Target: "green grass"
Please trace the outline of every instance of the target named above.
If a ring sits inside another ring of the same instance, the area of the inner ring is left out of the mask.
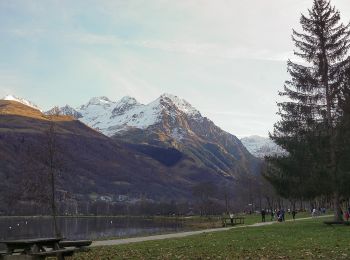
[[[156,241],[152,241],[116,246],[94,248],[91,252],[76,254],[73,259],[350,259],[350,226],[338,226],[330,227],[323,224],[324,218],[316,219],[282,223],[261,227],[250,227],[234,229],[227,231],[197,235],[185,238]]]

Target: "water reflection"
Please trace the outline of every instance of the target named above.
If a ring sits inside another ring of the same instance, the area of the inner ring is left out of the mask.
[[[117,237],[119,238],[126,237],[172,232],[182,231],[184,228],[180,221],[164,221],[141,218],[134,218],[120,217],[116,218],[110,217],[59,217],[58,220],[60,230],[63,236],[68,239],[89,239],[93,240],[106,238]],[[9,239],[37,238],[40,237],[52,237],[54,233],[53,234],[52,218],[48,217],[6,217],[0,218],[0,240]]]

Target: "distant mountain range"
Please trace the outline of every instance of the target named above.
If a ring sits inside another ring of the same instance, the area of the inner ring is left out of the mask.
[[[250,153],[259,158],[263,158],[266,156],[276,155],[285,153],[284,152],[282,148],[281,148],[277,145],[269,138],[268,138],[255,135],[253,136],[246,137],[241,139],[241,141],[246,148],[247,148]]]
[[[118,101],[112,101],[105,96],[91,98],[86,104],[82,105],[75,109],[67,105],[63,107],[55,107],[45,113],[47,114],[58,113],[62,115],[70,115],[108,136],[112,136],[120,132],[127,131],[131,129],[145,129],[160,122],[164,119],[163,114],[165,113],[174,119],[182,114],[192,118],[202,118],[200,112],[191,106],[188,102],[173,95],[167,94],[163,94],[157,99],[146,105],[140,103],[134,98],[127,96]],[[174,136],[180,137],[180,134],[174,133]]]
[[[174,95],[164,94],[155,100],[145,105],[138,102],[134,97],[124,97],[115,103],[106,97],[95,97],[85,104],[75,109],[69,106],[56,107],[45,113],[50,114],[55,113],[72,116],[93,128],[114,139],[127,143],[128,147],[151,156],[155,159],[166,163],[170,165],[175,164],[184,156],[189,157],[202,167],[207,167],[225,176],[237,177],[242,174],[256,174],[260,163],[247,151],[238,138],[220,129],[212,121],[205,117],[188,102]],[[163,158],[163,151],[155,152],[160,148],[180,152]]]
[[[0,165],[0,178],[4,179],[11,178],[13,172],[18,172],[18,162],[25,151],[17,150],[26,144],[30,147],[40,147],[49,123],[47,115],[54,115],[55,121],[59,129],[59,139],[64,151],[64,159],[69,163],[68,173],[70,181],[61,186],[78,196],[91,199],[100,196],[112,196],[128,194],[128,196],[136,198],[141,196],[156,200],[191,199],[193,187],[199,183],[210,182],[218,186],[238,185],[240,179],[253,177],[259,174],[261,161],[248,152],[239,139],[233,135],[222,130],[183,99],[165,93],[149,104],[141,104],[131,97],[125,97],[116,102],[104,97],[95,97],[85,104],[75,108],[68,106],[54,108],[44,113],[36,106],[29,101],[11,96],[6,97],[6,100],[0,100],[0,156],[5,158]],[[4,182],[5,187],[0,187],[3,192],[11,187]]]

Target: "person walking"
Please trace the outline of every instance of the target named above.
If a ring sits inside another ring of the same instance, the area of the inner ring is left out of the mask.
[[[294,208],[292,211],[292,217],[295,222],[296,211]]]
[[[234,223],[233,221],[234,215],[233,213],[229,213],[230,221],[230,222],[233,227]]]
[[[275,220],[274,219],[274,211],[275,210],[271,209],[271,221]]]
[[[312,210],[311,216],[312,214],[312,217],[316,217],[316,209],[314,207]]]
[[[349,211],[346,211],[345,216],[346,221],[348,222],[349,221],[349,217],[350,217]]]
[[[277,220],[278,222],[282,222],[282,211],[279,209],[277,212]]]
[[[261,211],[262,222],[263,222],[267,221],[265,219],[266,212],[263,208]]]

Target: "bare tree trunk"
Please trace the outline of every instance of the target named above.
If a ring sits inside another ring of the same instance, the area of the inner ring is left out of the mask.
[[[54,233],[56,237],[58,237],[60,236],[58,227],[57,222],[57,211],[56,204],[55,189],[55,185],[54,174],[52,170],[50,174],[51,184],[51,192],[52,190],[51,199],[51,207],[53,219]]]
[[[53,121],[51,121],[50,124],[49,128],[47,132],[47,152],[49,167],[49,174],[51,190],[51,197],[50,201],[53,220],[54,233],[56,237],[60,237],[61,236],[59,230],[57,222],[57,213],[56,200],[55,177],[56,171],[55,169],[57,157],[57,152],[58,146],[57,148],[56,131],[55,126]]]
[[[229,212],[228,207],[229,209],[228,200],[228,195],[226,191],[224,195],[225,199],[225,210],[227,215]]]
[[[338,192],[335,192],[333,196],[333,200],[334,214],[334,221],[343,221],[343,217],[340,205],[340,197]]]
[[[291,208],[294,212],[296,209],[296,200],[292,199],[290,199]]]

